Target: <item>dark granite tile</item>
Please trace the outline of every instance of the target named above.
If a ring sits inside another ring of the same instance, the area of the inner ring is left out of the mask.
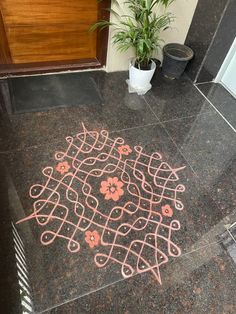
[[[229,122],[236,130],[236,109],[235,111],[236,104],[236,100],[221,84],[211,83],[206,83],[204,84],[200,84],[196,86],[201,90],[201,91],[211,102],[219,111]]]
[[[6,113],[11,114],[12,112],[12,106],[10,96],[8,80],[6,79],[0,79],[0,113],[2,114]]]
[[[195,57],[189,64],[186,70],[190,78],[195,81],[204,59],[208,50],[210,46],[214,35],[221,20],[221,18],[225,8],[228,4],[228,0],[215,1],[213,6],[211,1],[199,0],[196,8],[190,28],[186,39],[185,43],[193,49],[195,53]]]
[[[165,127],[170,135],[177,144],[182,153],[192,167],[199,178],[200,182],[216,202],[224,214],[230,213],[234,207],[236,197],[235,190],[235,184],[236,180],[234,168],[235,168],[236,146],[236,140],[235,133],[221,117],[217,112],[204,115],[200,115],[196,117],[175,120],[174,123],[170,122],[164,123]]]
[[[235,138],[232,131],[220,116],[216,114],[200,94],[186,78],[172,82],[156,77],[153,82],[153,94],[162,105],[162,111],[151,106],[161,120],[172,120],[158,125],[144,98],[128,94],[125,79],[126,73],[113,73],[104,77],[102,73],[93,73],[94,78],[105,101],[99,112],[97,107],[71,108],[48,112],[11,116],[8,130],[6,115],[3,125],[7,141],[2,142],[4,147],[10,147],[12,152],[0,154],[6,163],[9,176],[6,185],[11,219],[15,222],[31,214],[35,205],[36,215],[43,204],[43,217],[33,218],[16,225],[25,247],[33,299],[36,312],[44,311],[78,298],[76,302],[57,308],[58,313],[156,313],[160,308],[163,313],[175,313],[184,312],[201,313],[204,304],[207,312],[233,313],[235,305],[230,291],[225,288],[227,281],[230,288],[234,290],[233,275],[234,270],[228,257],[214,244],[227,225],[236,221],[236,214],[233,206],[235,198]],[[102,240],[108,244],[113,242],[115,230],[145,222],[150,209],[146,210],[151,203],[156,213],[144,228],[138,227],[126,234],[122,230],[115,240],[118,245],[111,252],[108,245],[99,245],[90,250],[89,244],[101,236],[105,221],[104,215],[116,215],[113,210],[123,208],[128,200],[131,204],[118,220],[108,220],[109,234],[104,233]],[[115,176],[124,184],[118,192],[118,201],[105,200],[105,192],[100,191],[102,181]],[[158,236],[156,241],[145,245],[138,263],[135,252],[140,252],[139,240],[144,240],[147,231],[152,234],[161,217],[163,225],[156,229]],[[88,231],[98,231],[86,242],[83,230],[74,234],[74,242],[69,240],[77,226],[85,228],[90,221],[94,220]],[[99,252],[114,258],[119,262],[109,261],[103,268],[95,265],[94,256],[99,265]],[[125,145],[129,145],[132,151],[122,150],[125,162],[119,162],[118,150],[110,150],[113,144],[117,149],[124,144],[119,137],[123,137]],[[61,175],[56,169],[61,158],[69,164],[69,172]],[[128,255],[122,272],[122,262],[130,243],[137,244],[133,254]],[[74,135],[82,131],[82,120],[89,131],[95,131],[65,139],[66,135]],[[127,265],[131,265],[135,271],[132,278],[122,281],[127,271],[132,271]],[[145,260],[152,265],[157,265],[152,274],[147,273]],[[55,159],[55,152],[65,152],[69,145],[72,145],[64,157],[59,154]],[[34,184],[38,184],[32,191],[35,198],[29,197],[29,189]],[[163,205],[170,205],[166,212],[161,214]],[[88,174],[86,182],[91,185],[84,185],[82,176]],[[75,201],[85,205],[85,212],[82,205],[75,209]],[[77,178],[73,176],[83,159]],[[80,251],[73,253],[73,243],[77,249],[80,243]],[[144,209],[132,212],[137,204]],[[154,122],[155,126],[137,127]],[[183,255],[176,258],[180,246]],[[104,287],[117,282],[113,289]],[[156,256],[152,248],[156,246],[159,250]],[[109,130],[111,142],[103,128]],[[104,153],[97,160],[99,149]],[[52,167],[42,174],[42,168]],[[174,230],[178,225],[178,220],[181,225],[180,230]],[[76,146],[82,147],[79,156]],[[107,174],[99,172],[106,167]],[[84,158],[93,147],[88,159]],[[225,291],[225,295],[220,298],[220,292]],[[186,115],[190,118],[175,119]],[[185,166],[185,169],[170,171]],[[98,205],[94,214],[94,203]],[[160,276],[163,285],[159,287]],[[179,208],[183,202],[184,209]],[[100,142],[96,142],[97,134]]]
[[[185,76],[182,77],[178,80],[171,80],[164,78],[161,74],[153,80],[153,87],[151,91],[147,93],[144,97],[153,110],[160,121],[165,121],[172,120],[178,118],[192,116],[204,113],[211,110],[211,106],[192,84],[190,80]]]
[[[233,208],[236,208],[236,158],[234,157],[226,166],[224,170],[217,178],[212,185],[213,186],[208,187],[208,191],[211,193],[212,197],[217,204],[221,211],[227,214],[231,212]]]
[[[47,312],[53,314],[69,313],[73,314],[80,313],[99,313],[103,314],[114,313],[121,314],[125,313],[130,314],[148,313],[146,314],[163,313],[222,313],[233,314],[236,310],[236,303],[234,293],[236,286],[236,268],[229,256],[217,246],[213,248],[208,248],[178,259],[174,264],[168,266],[165,273],[167,279],[162,287],[157,288],[155,282],[145,275],[139,275],[108,287]]]
[[[17,115],[10,115],[9,120],[5,117],[6,122],[5,130],[3,137],[5,140],[4,150],[20,149],[43,144],[46,140],[50,142],[77,132],[82,122],[97,128],[102,127],[112,130],[116,130],[144,125],[157,122],[155,117],[142,97],[134,94],[129,94],[125,80],[127,73],[125,72],[106,74],[96,72],[91,74],[98,87],[104,101],[104,105],[93,105],[81,106],[77,108],[66,108],[35,113],[28,113]]]
[[[14,113],[22,113],[47,110],[53,108],[57,108],[70,107],[84,105],[101,105],[103,102],[95,82],[91,77],[89,72],[78,72],[76,73],[69,73],[46,75],[27,76],[23,77],[11,78],[7,79],[9,84],[13,110]]]
[[[20,296],[20,287],[18,281],[18,277],[16,263],[14,244],[13,238],[12,227],[11,222],[12,218],[10,214],[9,188],[8,183],[8,175],[3,162],[0,157],[1,176],[0,183],[0,202],[1,206],[0,215],[0,227],[1,231],[0,244],[0,293],[1,313],[14,313],[18,314],[22,313],[21,301]]]
[[[2,115],[0,115],[0,134],[1,132],[0,141],[0,152],[5,151],[8,146],[8,139],[6,139],[6,131],[7,127],[6,126],[6,121],[5,123],[2,117]]]
[[[41,245],[39,241],[42,231],[47,231],[47,228],[37,228],[37,224],[33,221],[29,221],[22,224],[17,227],[23,238],[27,247],[29,265],[34,299],[36,311],[40,311],[48,307],[59,304],[78,296],[100,288],[108,283],[114,282],[122,278],[120,271],[120,267],[114,264],[99,271],[94,264],[93,259],[94,252],[88,250],[83,238],[80,234],[78,239],[81,243],[81,253],[73,254],[67,250],[65,241],[55,241],[52,246],[45,248]],[[53,153],[57,150],[64,150],[62,142],[60,147],[55,147],[55,144],[47,145],[39,149],[35,148],[22,151],[18,151],[17,155],[13,153],[7,156],[7,162],[23,206],[24,212],[18,207],[14,214],[16,220],[32,213],[32,202],[28,195],[28,189],[33,183],[42,182],[42,178],[41,169],[45,166],[52,164],[56,166],[57,162],[53,161]],[[144,146],[150,144],[151,149],[156,147],[157,142],[160,149],[164,149],[166,159],[171,159],[171,152],[173,143],[168,143],[168,137],[162,127],[156,127],[156,128],[137,130],[115,134],[113,136],[123,135],[128,143],[132,145],[136,144]],[[128,217],[124,217],[123,223],[133,222]],[[108,205],[103,201],[100,206],[105,210]],[[65,223],[65,229],[62,233],[68,233],[67,229],[70,225]],[[124,241],[131,241],[127,238],[125,238]],[[127,196],[123,199],[128,201]],[[53,225],[52,229],[58,227]],[[77,223],[75,216],[74,223]],[[97,185],[94,181],[93,186]],[[38,265],[35,270],[36,263]]]
[[[161,277],[163,283],[166,277],[162,275],[169,263],[174,263],[176,254],[179,255],[179,246],[185,254],[205,245],[216,241],[218,235],[224,231],[224,225],[232,222],[235,217],[231,211],[229,217],[216,204],[212,198],[201,186],[198,179],[181,156],[162,126],[152,126],[110,133],[110,137],[116,140],[116,145],[122,145],[121,139],[117,138],[121,136],[132,150],[128,158],[132,159],[140,153],[139,145],[144,148],[144,153],[151,156],[141,155],[138,160],[142,162],[133,169],[131,160],[128,164],[126,172],[130,174],[131,182],[136,182],[142,197],[146,200],[141,203],[144,208],[149,205],[150,193],[141,186],[140,177],[145,176],[143,183],[156,191],[157,209],[162,210],[161,206],[171,204],[173,212],[173,218],[165,216],[163,221],[167,227],[157,229],[161,236],[156,244],[160,250],[157,256],[158,261],[168,255],[168,263],[160,266]],[[71,201],[67,197],[75,197],[74,190],[70,191],[72,196],[66,195],[63,190],[64,185],[71,181],[69,173],[64,179],[60,192],[60,206],[54,198],[59,198],[58,194],[54,192],[52,196],[48,196],[48,191],[43,189],[41,195],[34,200],[42,205],[48,198],[52,201],[45,205],[45,214],[48,218],[52,210],[55,217],[67,218],[59,232],[58,220],[54,218],[49,219],[45,225],[45,217],[41,217],[44,221],[37,221],[33,218],[16,226],[25,244],[36,312],[45,310],[101,288],[107,285],[122,279],[121,265],[110,261],[105,267],[99,268],[94,264],[94,256],[99,253],[108,254],[106,246],[90,249],[84,238],[83,232],[76,232],[74,244],[80,243],[81,251],[74,253],[70,252],[67,247],[69,238],[74,227],[68,221],[72,222],[76,225],[81,214],[82,207],[75,212],[71,211],[68,215],[64,214],[67,207],[71,208]],[[32,213],[33,201],[28,195],[29,186],[37,183],[43,185],[35,186],[36,190],[44,186],[49,172],[42,175],[41,170],[45,167],[50,166],[54,169],[52,175],[56,180],[60,180],[60,175],[55,169],[58,163],[53,156],[56,151],[64,151],[69,144],[63,141],[49,144],[36,148],[27,149],[6,155],[6,161],[22,207],[17,206],[12,213],[15,222],[20,219]],[[100,177],[88,177],[87,182],[91,185],[94,198],[90,199],[85,198],[87,191],[83,189],[79,180],[74,179],[72,186],[78,193],[79,201],[87,206],[83,219],[78,226],[82,227],[83,222],[87,225],[91,218],[91,202],[99,202],[99,213],[94,219],[93,227],[89,228],[90,232],[96,230],[101,233],[101,226],[104,222],[101,213],[106,214],[113,211],[114,201],[106,201],[101,195],[100,188],[101,180],[106,180],[108,176],[114,177],[112,165],[117,163],[117,154],[115,159],[110,157],[106,162],[109,172],[109,166],[112,174],[104,174]],[[121,222],[126,229],[133,224],[145,223],[147,212],[140,210],[131,215],[127,213],[122,215],[118,222],[109,222],[111,236],[105,233],[104,237],[113,236],[113,230],[117,229]],[[133,204],[139,204],[134,186],[127,183],[128,178],[122,176],[122,165],[115,172],[116,176],[124,182],[125,193],[116,204],[121,207],[130,202],[132,212]],[[157,222],[149,223],[143,230],[133,231],[119,239],[118,245],[128,247],[132,241],[145,238],[146,232],[152,233]],[[167,164],[161,164],[157,154],[151,155],[155,152],[161,153],[164,161],[177,168],[186,165],[185,169],[173,173],[171,178]],[[48,239],[55,233],[63,236],[44,247],[40,242],[40,237],[44,231],[42,240],[47,244]],[[118,246],[112,253],[112,257],[122,261],[124,252],[122,247],[117,251]],[[142,257],[153,263],[154,253],[146,247]],[[88,158],[84,171],[90,175],[95,171]],[[172,219],[180,221],[181,225],[181,230],[172,230],[178,222],[174,222],[172,227]],[[146,271],[143,259],[138,265],[139,272]],[[53,192],[57,181],[51,179],[48,186]],[[76,146],[68,151],[68,156],[76,156]],[[158,267],[154,275],[149,275],[150,281],[156,274],[156,287],[159,279]],[[135,258],[129,255],[127,260],[128,264],[135,265]],[[101,143],[105,140],[107,144],[113,144],[105,139],[107,135],[103,132],[100,137]],[[168,231],[173,242],[168,249]],[[186,191],[182,194],[182,186],[177,187],[178,183],[185,185]],[[98,172],[101,167],[96,160],[96,168]],[[184,205],[184,210],[177,210],[181,208],[182,201]],[[84,155],[89,147],[84,146]],[[106,241],[113,241],[108,238],[102,238]],[[71,158],[64,158],[71,163]],[[153,181],[157,180],[155,188]],[[167,213],[172,216],[171,210]],[[73,142],[78,143],[74,137]],[[97,137],[95,133],[90,135]],[[81,141],[85,138],[80,136]]]
[[[200,72],[199,73],[197,81],[197,82],[201,83],[199,82],[212,82],[214,80],[215,76],[209,72],[209,70],[205,67],[204,63],[203,65]]]
[[[230,0],[222,18],[219,26],[211,44],[210,48],[207,53],[201,70],[198,77],[197,82],[206,82],[210,81],[215,78],[235,38],[236,20],[235,21],[236,11],[236,3],[234,0]]]
[[[224,167],[232,160],[236,152],[235,141],[236,143],[235,133],[216,111],[207,114],[198,116],[194,118],[192,117],[183,119],[175,120],[173,124],[172,121],[164,123],[166,129],[173,139],[178,145],[185,157],[196,171],[198,175],[203,177],[207,180],[205,169],[213,170],[215,173],[211,172],[209,176],[211,180],[223,171]]]

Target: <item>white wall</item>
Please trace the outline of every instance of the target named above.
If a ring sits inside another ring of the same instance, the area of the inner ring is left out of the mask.
[[[174,42],[180,43],[184,43],[186,37],[191,23],[192,19],[198,0],[175,0],[171,5],[168,10],[170,12],[174,14],[176,18],[175,19],[171,26],[171,29],[164,31],[162,37],[165,43]],[[112,43],[111,37],[113,32],[110,27],[108,44],[107,65],[106,70],[109,72],[119,71],[128,69],[128,59],[134,56],[132,49],[126,53],[117,52],[116,47]],[[127,13],[126,7],[123,4],[125,0],[119,0],[121,6],[121,10],[123,13]],[[162,54],[160,50],[157,56],[161,61],[162,58]],[[115,17],[111,15],[111,21],[115,21]]]

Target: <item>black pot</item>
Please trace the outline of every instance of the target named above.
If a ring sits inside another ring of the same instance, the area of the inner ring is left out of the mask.
[[[194,54],[193,50],[187,46],[181,44],[175,43],[170,43],[172,44],[168,44],[163,47],[163,57],[162,72],[165,77],[172,79],[178,79],[183,73],[189,61],[193,58]]]

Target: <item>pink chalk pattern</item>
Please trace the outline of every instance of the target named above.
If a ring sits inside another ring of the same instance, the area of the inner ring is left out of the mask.
[[[184,207],[180,199],[181,194],[185,191],[184,185],[178,183],[179,179],[178,172],[186,167],[172,168],[157,151],[149,155],[141,146],[130,147],[122,137],[111,138],[106,130],[96,131],[88,131],[83,124],[83,130],[74,137],[66,137],[67,146],[64,151],[56,152],[54,165],[46,167],[41,171],[44,177],[43,183],[35,184],[30,188],[30,197],[34,200],[32,214],[16,223],[22,223],[34,219],[42,229],[40,242],[44,245],[50,245],[57,239],[65,240],[69,252],[74,253],[88,249],[92,249],[94,253],[94,262],[100,268],[108,265],[113,261],[120,269],[123,277],[127,278],[137,273],[149,272],[153,274],[157,280],[161,284],[160,268],[172,258],[180,256],[181,250],[173,240],[173,234],[180,229],[180,222],[174,218]]]

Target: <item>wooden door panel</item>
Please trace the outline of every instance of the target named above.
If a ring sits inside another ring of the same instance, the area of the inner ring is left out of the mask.
[[[96,33],[89,32],[90,25],[96,21],[98,16],[98,0],[6,0],[1,0],[1,9],[8,43],[13,63],[23,63],[77,60],[88,58],[96,58],[97,38]]]
[[[88,33],[87,29],[87,25],[75,24],[62,27],[56,25],[39,26],[25,27],[11,27],[7,32],[8,41],[11,49],[11,55],[14,63],[25,63],[54,61],[67,60],[74,60],[86,58],[96,58],[96,34]]]
[[[9,47],[6,35],[4,24],[1,12],[0,10],[0,61],[1,61],[0,63],[9,64],[13,63],[12,62],[12,59],[10,53]]]
[[[98,0],[1,0],[1,6],[5,24],[9,27],[13,25],[16,26],[29,25],[33,25],[37,24],[41,25],[54,24],[65,24],[82,22],[83,23],[87,23],[87,25],[96,21],[98,13]]]

